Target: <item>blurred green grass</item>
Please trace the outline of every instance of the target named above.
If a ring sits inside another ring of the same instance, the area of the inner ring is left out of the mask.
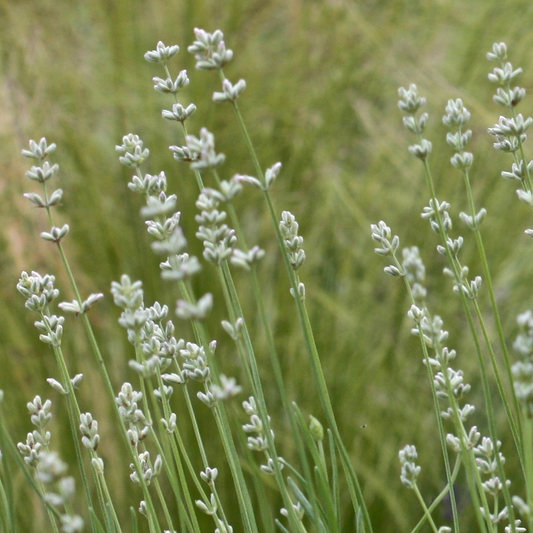
[[[118,163],[114,147],[125,133],[138,133],[151,151],[150,172],[166,171],[171,187],[178,195],[184,229],[193,251],[201,253],[194,234],[196,184],[189,170],[175,163],[166,147],[180,142],[173,126],[160,118],[160,110],[170,106],[169,100],[151,90],[151,77],[162,74],[142,57],[159,39],[182,48],[171,64],[174,73],[187,67],[192,82],[183,95],[200,108],[188,126],[193,134],[204,125],[216,134],[218,149],[227,154],[224,176],[253,172],[230,107],[216,106],[209,97],[219,87],[215,75],[195,71],[186,47],[192,40],[194,26],[222,30],[236,57],[226,70],[230,79],[246,78],[248,87],[240,103],[264,167],[282,160],[284,167],[273,193],[279,210],[288,209],[297,216],[309,258],[302,272],[319,349],[342,431],[365,489],[376,532],[408,531],[421,515],[412,493],[400,486],[397,450],[408,442],[418,445],[422,467],[421,484],[429,501],[444,484],[444,478],[429,389],[418,343],[410,337],[403,286],[382,274],[383,261],[373,254],[368,225],[383,218],[401,236],[403,245],[418,245],[426,262],[432,309],[444,317],[459,364],[474,385],[474,398],[481,399],[473,350],[459,306],[441,272],[444,262],[435,252],[436,239],[419,215],[428,198],[420,166],[407,152],[408,139],[396,103],[397,87],[414,82],[428,98],[429,133],[435,149],[431,160],[439,198],[451,201],[454,218],[466,205],[460,175],[452,169],[440,119],[447,99],[461,97],[472,112],[473,150],[476,157],[472,175],[477,203],[489,210],[483,231],[509,341],[513,339],[515,315],[531,306],[532,251],[522,231],[530,224],[527,209],[518,203],[512,185],[498,176],[512,162],[493,150],[486,128],[496,121],[499,111],[492,102],[485,55],[494,41],[506,40],[513,65],[525,68],[521,85],[530,90],[533,81],[532,32],[533,4],[523,1],[474,0],[470,2],[397,0],[381,2],[340,0],[226,1],[99,0],[57,3],[50,0],[2,1],[0,7],[0,265],[3,281],[0,285],[0,388],[5,389],[9,429],[18,442],[30,428],[25,405],[36,393],[52,398],[61,414],[61,401],[44,381],[57,375],[51,354],[41,343],[15,287],[21,269],[55,273],[65,301],[72,298],[56,254],[37,235],[47,227],[43,217],[20,197],[32,185],[23,177],[29,163],[18,155],[29,139],[45,136],[59,146],[53,159],[61,164],[60,185],[66,193],[59,217],[72,228],[66,245],[85,294],[107,290],[123,272],[143,280],[147,304],[158,298],[172,307],[175,294],[162,282],[138,213],[140,203],[125,186],[130,176]],[[251,240],[269,251],[261,271],[289,393],[305,411],[320,416],[282,265],[258,194],[248,189],[236,204]],[[82,405],[101,421],[104,458],[118,467],[110,469],[119,502],[136,506],[107,407],[80,328],[68,318],[65,341],[72,372],[83,371],[87,379],[80,391]],[[126,368],[131,351],[117,323],[110,296],[90,314],[116,384],[133,377]],[[219,355],[227,373],[238,373],[231,349],[218,325],[224,316],[215,310],[210,322],[220,341]],[[292,448],[275,413],[280,401],[266,387],[278,438],[289,456]],[[468,238],[463,257],[473,273],[480,273],[472,240],[458,221],[456,230]],[[70,453],[68,429],[58,420],[52,442],[66,457]],[[43,521],[21,515],[21,530],[43,531]],[[216,290],[206,274],[196,281],[198,291]],[[23,478],[16,478],[19,503],[26,496]],[[502,432],[504,452],[512,453],[509,436]],[[266,352],[261,334],[256,341],[258,354]],[[269,369],[266,357],[260,362],[268,383]],[[526,99],[521,112],[527,113],[533,101]],[[245,301],[250,317],[254,311],[253,301]],[[484,428],[482,411],[475,423]],[[249,294],[242,276],[243,296]]]

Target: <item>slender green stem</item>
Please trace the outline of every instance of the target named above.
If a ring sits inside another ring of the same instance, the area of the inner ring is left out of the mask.
[[[521,458],[523,457],[521,438],[521,416],[520,407],[514,389],[512,374],[508,351],[497,304],[489,266],[485,251],[484,244],[478,225],[476,224],[474,231],[477,246],[488,291],[499,339],[510,389],[515,412],[514,416],[511,414],[506,395],[503,388],[499,374],[499,370],[491,349],[491,360],[498,387],[518,452]],[[476,213],[471,185],[468,172],[466,169],[463,173],[468,202],[472,218],[475,217]]]
[[[105,509],[108,509],[112,516],[115,525],[116,533],[122,533],[122,529],[116,513],[112,499],[105,477],[104,473],[95,473],[97,481],[97,487],[99,494],[102,493],[101,500],[105,501]]]
[[[468,320],[469,325],[474,341],[482,374],[482,382],[491,438],[495,446],[498,441],[495,429],[494,415],[490,393],[490,387],[485,369],[482,351],[478,336],[466,295],[461,289],[461,266],[456,255],[451,250],[447,233],[439,207],[431,171],[427,156],[423,161],[426,182],[430,191],[434,211],[439,230],[439,234],[456,282],[459,288],[459,294],[463,308]],[[485,327],[484,320],[475,297],[472,300],[485,342],[489,351],[500,393],[519,455],[521,449],[520,438],[517,432],[515,423],[506,398],[501,381],[491,342]],[[512,532],[515,533],[514,512],[509,491],[506,482],[506,475],[498,452],[496,456],[500,478],[502,482],[504,498],[509,509],[511,528]],[[472,456],[471,461],[479,493],[488,518],[489,509],[479,473],[475,465],[475,460]],[[418,133],[418,141],[422,144],[422,136]],[[457,416],[456,425],[461,421]]]
[[[266,433],[272,453],[276,456],[274,442],[271,436],[269,420],[256,362],[246,324],[244,322],[244,333],[246,348],[249,356],[243,358],[249,379],[253,386],[254,394],[258,401],[259,410],[266,426]],[[252,276],[254,284],[254,292],[260,308],[263,325],[269,342],[270,356],[274,366],[276,379],[286,411],[289,415],[293,432],[297,442],[299,438],[296,428],[296,423],[292,417],[292,413],[284,387],[278,357],[276,352],[270,327],[264,311],[264,306],[255,271],[253,271]],[[233,320],[243,315],[230,271],[225,260],[221,266],[223,273],[220,277],[227,305]],[[279,465],[274,460],[275,475],[290,515],[290,520],[294,527],[297,522],[284,482]],[[232,217],[232,221],[245,250],[247,249],[244,236],[232,205],[228,203],[228,210]],[[203,181],[199,172],[195,171],[196,178],[200,191],[203,191]],[[306,461],[301,442],[296,443],[304,462]],[[187,137],[187,130],[184,122],[180,122],[183,135]],[[164,64],[166,76],[171,79],[169,68]],[[215,179],[220,184],[218,173],[214,170]],[[178,103],[177,94],[174,94],[174,101]]]
[[[57,520],[59,516],[59,511],[54,507],[48,504],[45,507],[54,533],[59,533],[58,525],[57,524]],[[39,494],[42,499],[45,493],[43,485],[40,481],[36,481],[36,486]]]
[[[442,244],[454,275],[454,279],[459,287],[461,283],[461,266],[450,248],[448,237],[436,196],[433,180],[427,157],[423,161],[425,177],[433,204],[433,208],[438,226]],[[459,294],[464,311],[467,317],[470,329],[473,337],[480,366],[484,367],[482,351],[477,332],[468,303],[467,298],[463,291],[459,289]],[[467,459],[465,465],[469,464],[478,493],[485,509],[485,514],[488,518],[489,509],[479,472],[475,464],[475,459],[471,453],[467,453]],[[490,427],[494,429],[494,416],[490,399],[490,389],[486,373],[482,371],[482,384],[485,395],[485,399],[489,398],[489,402],[486,406]],[[454,421],[458,429],[463,425],[454,407]],[[505,479],[505,474],[498,454],[496,455],[502,479]],[[510,506],[511,527],[514,533],[514,515],[512,506]],[[505,500],[510,502],[510,497],[507,486],[504,490]],[[489,352],[493,350],[489,339],[487,335],[485,339]],[[497,439],[493,432],[491,436],[496,446]],[[480,313],[478,317],[483,325],[483,318]],[[450,399],[455,403],[453,393]],[[486,518],[489,529],[492,526]],[[422,141],[421,133],[417,140]],[[509,422],[512,429],[512,416]],[[460,435],[462,447],[464,443]],[[521,449],[518,442],[517,449]]]
[[[128,438],[125,425],[121,417],[115,401],[115,396],[109,375],[89,320],[85,312],[81,316],[84,329],[88,338],[91,349],[96,360],[108,395],[114,408],[114,411],[121,429],[120,433],[127,448],[141,480],[141,484],[149,515],[153,519],[149,519],[150,523],[157,520],[151,497],[145,482],[141,474],[141,468],[138,457],[131,446]],[[60,256],[68,277],[71,287],[80,306],[83,301],[68,260],[65,253],[61,242],[57,242],[57,246]],[[51,225],[53,226],[53,221],[50,208],[46,208]]]
[[[450,466],[450,462],[444,427],[438,398],[427,345],[423,339],[423,331],[420,324],[417,324],[417,328],[426,368],[428,375],[439,435],[439,439],[442,451],[452,510],[452,514],[454,522],[454,529],[456,533],[460,532],[459,520],[456,501],[453,486],[455,479],[452,474]],[[404,282],[409,298],[411,305],[417,305],[409,282],[405,276],[403,276]],[[394,253],[393,258],[396,267],[402,273],[403,267]],[[461,463],[458,460],[457,464]]]
[[[169,528],[169,531],[174,531],[171,517],[160,485],[158,479],[157,481],[157,477],[154,481],[154,485],[165,517],[165,519]]]
[[[67,392],[67,408],[74,447],[83,485],[88,508],[92,508],[93,504],[85,467],[81,452],[81,448],[78,433],[78,426],[80,418],[80,411],[69,375],[64,356],[60,346],[53,346],[54,355],[62,376],[63,383],[65,383]],[[91,526],[94,532],[96,532],[96,526],[91,517]]]
[[[462,463],[460,455],[456,460],[453,471],[450,478],[452,484],[448,483],[446,486],[436,498],[431,503],[427,510],[431,514],[434,510],[442,501],[446,495],[450,494],[450,497],[453,493],[453,486],[460,470],[461,465]],[[420,520],[411,533],[418,533],[427,520],[427,515],[425,512],[424,515]],[[457,511],[455,508],[454,521],[454,528],[456,528],[455,519],[457,515]],[[454,531],[459,531],[458,529],[454,529]],[[455,498],[453,500],[455,503]]]
[[[1,440],[3,444],[7,449],[11,457],[14,457],[20,468],[28,484],[40,498],[44,506],[53,528],[54,533],[58,533],[57,525],[54,516],[60,513],[48,503],[43,500],[43,492],[42,485],[36,481],[30,472],[30,469],[21,456],[15,444],[6,429],[2,414],[0,411],[0,424]]]
[[[197,518],[193,502],[186,479],[181,457],[176,445],[175,440],[169,435],[168,441],[170,445],[172,454],[177,471],[177,477],[170,464],[170,458],[166,456],[158,438],[155,437],[156,443],[158,450],[164,458],[164,466],[175,495],[179,507],[183,508],[182,498],[180,498],[177,481],[180,481],[187,511],[186,520],[190,529],[200,533],[200,527]],[[189,468],[189,472],[199,491],[202,495],[203,491],[186,451],[185,447],[181,446],[181,453]],[[158,403],[155,396],[152,384],[148,380],[148,385],[153,407],[156,412],[160,426],[162,426],[160,420],[161,414]],[[168,399],[163,393],[161,399],[164,414],[167,420],[170,418],[171,411]],[[156,375],[160,391],[163,391],[163,382],[158,368]],[[177,429],[173,432],[181,443],[181,438]]]
[[[11,514],[11,508],[8,501],[7,493],[5,489],[3,481],[1,475],[0,478],[0,522],[2,526],[2,531],[8,533],[14,531],[13,524],[13,518]]]
[[[525,474],[526,478],[529,482],[526,483],[527,504],[529,509],[533,509],[533,489],[531,480],[533,480],[533,426],[532,419],[528,416],[524,416],[524,423],[522,427],[523,433],[524,452],[525,462]],[[528,525],[529,531],[533,531],[533,515],[531,512],[528,517]]]
[[[423,498],[417,485],[415,484],[413,488],[414,491],[424,512],[425,516],[429,522],[431,526],[431,527],[435,533],[438,533],[437,526],[436,526],[429,510],[425,503]]]
[[[284,241],[279,228],[277,215],[269,192],[265,186],[265,178],[254,147],[239,109],[237,103],[233,102],[234,111],[252,160],[259,180],[264,186],[263,192],[269,213],[275,230],[278,243],[294,294],[298,313],[307,352],[310,358],[313,374],[319,397],[325,412],[328,424],[332,430],[340,455],[342,464],[346,475],[350,493],[355,512],[361,507],[363,511],[367,533],[372,533],[372,526],[359,481],[351,463],[351,459],[341,438],[324,377],[310,322],[304,302],[297,296],[299,283],[297,276],[290,263]],[[220,77],[224,79],[223,73],[220,69]]]
[[[257,533],[255,518],[250,496],[244,477],[229,424],[224,406],[218,402],[212,409],[213,413],[231,471],[236,491],[242,518],[244,523],[245,531],[252,531]],[[193,320],[193,328],[197,343],[204,348],[214,382],[218,384],[218,374],[215,360],[210,345],[210,338],[204,324],[197,320]],[[191,292],[185,282],[179,282],[180,289],[186,301],[190,303],[196,303]]]

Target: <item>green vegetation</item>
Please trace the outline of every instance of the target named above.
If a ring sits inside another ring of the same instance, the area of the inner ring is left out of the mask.
[[[54,274],[63,302],[77,299],[55,247],[38,236],[51,228],[43,210],[33,209],[21,195],[32,187],[23,175],[30,167],[20,155],[29,140],[44,137],[58,146],[50,161],[61,166],[55,185],[64,191],[63,203],[54,210],[56,226],[71,226],[64,245],[82,294],[105,293],[88,315],[116,395],[125,379],[138,388],[139,377],[127,364],[136,356],[123,328],[109,287],[125,273],[133,280],[142,280],[146,306],[158,301],[169,306],[177,338],[193,339],[193,327],[172,315],[180,293],[176,285],[162,279],[140,211],[145,201],[127,188],[133,171],[119,164],[114,148],[129,132],[139,135],[151,152],[145,172],[166,172],[169,194],[175,194],[189,253],[202,257],[202,243],[195,238],[198,188],[193,171],[174,160],[168,146],[185,144],[178,126],[161,118],[161,109],[171,109],[173,97],[153,92],[150,79],[165,73],[142,57],[160,41],[182,47],[169,65],[174,76],[186,68],[191,82],[179,93],[181,103],[198,105],[188,130],[197,137],[203,125],[216,135],[216,149],[227,157],[219,173],[227,181],[236,173],[258,177],[231,105],[212,102],[212,92],[221,90],[217,73],[196,71],[187,47],[195,39],[193,28],[222,29],[235,58],[223,70],[232,82],[244,78],[248,87],[238,103],[264,171],[279,161],[284,165],[270,193],[279,218],[285,209],[296,215],[307,259],[298,273],[306,287],[306,305],[338,426],[362,490],[374,532],[411,531],[423,514],[414,494],[401,484],[398,451],[408,444],[416,444],[421,472],[417,485],[428,506],[445,487],[446,477],[431,391],[419,341],[411,335],[410,298],[402,283],[383,275],[383,259],[374,254],[369,227],[383,218],[407,247],[417,245],[426,266],[427,307],[442,317],[459,365],[472,389],[467,400],[476,406],[475,423],[484,436],[489,434],[478,358],[461,303],[442,271],[447,261],[434,250],[440,239],[419,215],[430,199],[422,167],[406,148],[417,141],[405,131],[397,104],[397,87],[416,83],[430,118],[424,136],[433,142],[430,165],[437,198],[448,201],[455,230],[466,239],[460,256],[472,275],[484,275],[474,236],[460,221],[458,212],[470,209],[460,172],[449,164],[453,151],[446,143],[447,127],[440,122],[448,99],[461,98],[471,114],[473,165],[469,174],[476,206],[488,209],[481,230],[511,364],[518,358],[511,348],[518,331],[516,316],[531,307],[532,247],[523,230],[532,227],[530,210],[517,199],[512,183],[499,176],[512,165],[510,155],[495,151],[487,131],[503,112],[493,101],[486,54],[493,42],[506,41],[512,63],[525,69],[519,84],[529,90],[533,76],[531,20],[533,6],[524,1],[471,3],[398,1],[382,2],[314,1],[127,1],[55,2],[45,0],[0,3],[0,263],[4,280],[0,287],[0,387],[3,391],[2,425],[16,442],[23,441],[31,427],[26,406],[37,394],[53,401],[52,444],[77,480],[76,511],[83,513],[83,482],[76,472],[76,458],[65,399],[46,382],[47,377],[64,382],[52,350],[40,342],[30,313],[15,288],[22,270]],[[262,288],[288,399],[297,403],[306,423],[312,413],[327,430],[331,425],[316,383],[277,241],[260,191],[247,186],[233,204],[250,246],[257,244],[267,252],[257,270],[258,285]],[[123,531],[134,531],[129,506],[137,510],[142,491],[130,482],[129,458],[81,319],[67,315],[62,346],[70,375],[85,374],[76,394],[83,413],[89,410],[98,421],[107,481]],[[244,272],[236,271],[235,282],[254,345],[266,405],[272,418],[277,451],[291,463],[300,453],[282,404],[250,281]],[[191,290],[198,296],[211,292],[216,303],[208,319],[210,337],[219,340],[215,358],[221,374],[236,377],[244,392],[226,404],[229,419],[248,423],[240,404],[250,396],[255,370],[244,366],[220,321],[229,319],[215,268],[205,263],[203,273],[192,280]],[[213,434],[205,443],[210,465],[219,469],[217,488],[230,524],[242,531],[238,500],[210,408],[196,407],[198,426]],[[49,519],[0,434],[4,471],[9,469],[19,531],[45,531]],[[518,457],[486,352],[495,424],[513,494],[525,494]],[[260,531],[268,531],[284,503],[274,476],[263,476],[263,505],[256,506]],[[505,394],[510,392],[486,284],[481,287],[478,305],[498,357]],[[455,499],[463,531],[477,529],[466,477],[459,474]],[[354,531],[356,519],[343,472],[339,454],[341,531]],[[198,472],[204,468],[192,426],[188,421],[182,428],[183,444]],[[251,480],[262,460],[254,452],[233,466]],[[446,502],[433,514],[437,525],[452,524],[451,508]],[[173,410],[185,419],[187,404],[175,390]],[[212,519],[198,512],[201,532],[214,530]],[[148,530],[145,518],[138,515],[139,531]],[[207,175],[205,185],[216,188],[216,177]],[[0,520],[0,531],[15,527]],[[167,494],[176,488],[163,482]],[[327,433],[323,445],[331,453]],[[235,424],[234,438],[243,438]],[[29,500],[37,511],[28,513]]]

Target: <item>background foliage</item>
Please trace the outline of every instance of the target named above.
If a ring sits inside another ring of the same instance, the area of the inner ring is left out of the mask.
[[[511,343],[516,314],[531,306],[532,247],[523,234],[531,216],[499,174],[511,161],[493,150],[486,128],[498,120],[484,54],[495,41],[506,40],[513,64],[525,68],[521,85],[530,89],[533,79],[532,32],[533,3],[523,0],[502,3],[495,0],[452,1],[258,0],[101,0],[62,2],[47,0],[1,1],[0,6],[0,314],[0,388],[5,390],[11,434],[22,441],[30,427],[25,405],[36,394],[53,398],[57,414],[53,443],[68,459],[70,435],[60,421],[63,404],[44,380],[57,374],[51,354],[40,342],[15,286],[21,270],[55,273],[60,287],[67,287],[55,252],[37,236],[47,223],[20,195],[32,186],[23,176],[28,164],[18,155],[29,139],[44,136],[59,146],[53,160],[61,164],[60,185],[65,191],[61,222],[72,226],[66,245],[85,293],[105,291],[124,272],[143,281],[148,305],[157,299],[172,306],[175,296],[161,281],[138,212],[141,202],[127,190],[128,171],[119,165],[114,147],[127,132],[138,133],[151,150],[151,172],[165,170],[183,213],[183,227],[194,250],[201,251],[194,235],[196,185],[191,171],[177,165],[167,147],[177,143],[175,128],[159,117],[171,102],[151,89],[151,77],[162,74],[142,58],[160,39],[183,49],[170,67],[189,70],[191,84],[183,94],[200,108],[188,126],[194,134],[204,125],[216,134],[218,149],[227,154],[224,176],[253,172],[229,106],[214,105],[210,97],[219,84],[214,75],[194,71],[193,58],[184,50],[193,41],[193,28],[222,29],[236,57],[225,71],[230,79],[246,78],[248,88],[240,102],[264,167],[281,160],[285,166],[273,192],[278,208],[291,210],[299,220],[308,258],[301,275],[306,284],[315,333],[341,429],[364,487],[376,531],[407,531],[421,516],[413,495],[399,483],[398,449],[408,443],[417,444],[423,469],[420,482],[429,501],[445,483],[430,396],[418,342],[410,337],[404,286],[385,276],[369,235],[369,224],[384,217],[406,246],[417,244],[427,265],[432,311],[441,314],[476,396],[475,363],[458,304],[441,272],[444,260],[435,253],[436,237],[419,215],[428,198],[419,163],[407,153],[407,140],[396,104],[398,86],[415,82],[429,101],[430,122],[428,137],[435,143],[432,164],[440,198],[450,201],[455,217],[466,204],[459,173],[451,168],[441,118],[447,99],[461,97],[472,113],[474,165],[472,173],[477,205],[486,207],[489,214],[483,228],[502,314]],[[249,189],[237,205],[250,237],[269,252],[259,274],[265,288],[290,396],[307,412],[322,415],[305,376],[309,375],[282,265],[257,195]],[[99,402],[101,385],[76,321],[68,318],[64,346],[73,372],[85,372],[80,401],[100,420],[105,459],[114,462],[116,494],[124,509],[139,502],[122,462],[108,407]],[[116,384],[133,377],[126,368],[132,351],[116,321],[118,314],[109,296],[90,313]],[[238,374],[229,343],[219,327],[220,356],[225,372]],[[21,516],[24,531],[42,531],[41,517]],[[463,258],[475,257],[473,241],[458,220],[457,230],[468,238]],[[215,290],[207,273],[197,280],[199,291]],[[288,456],[292,445],[284,441],[283,420],[273,421]],[[25,483],[21,476],[19,497],[24,511]],[[223,317],[215,309],[211,319],[213,330]],[[270,394],[270,410],[275,416],[278,399]],[[261,362],[268,383],[267,360]],[[65,289],[63,300],[74,297]],[[476,422],[485,425],[481,411]]]

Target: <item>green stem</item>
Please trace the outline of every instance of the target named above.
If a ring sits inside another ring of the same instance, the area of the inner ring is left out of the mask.
[[[40,498],[45,508],[53,528],[54,533],[59,533],[54,516],[58,514],[58,511],[49,504],[43,500],[43,494],[42,485],[36,481],[29,471],[30,469],[21,456],[16,446],[8,432],[7,432],[2,413],[0,411],[0,426],[1,440],[3,444],[8,450],[11,456],[14,457],[20,468],[28,484]]]
[[[177,477],[181,484],[181,488],[184,495],[188,513],[186,520],[190,529],[200,533],[200,527],[198,523],[194,505],[186,479],[180,454],[176,446],[176,442],[169,436],[168,441],[170,445],[173,459],[177,469]],[[159,452],[165,459],[164,464],[166,472],[174,492],[178,506],[183,509],[183,503],[180,498],[176,476],[170,467],[169,463],[169,459],[166,455],[157,437],[156,442]],[[199,491],[203,492],[185,448],[182,447],[181,452],[189,468],[189,472]],[[162,425],[160,421],[161,415],[158,403],[155,397],[152,384],[148,381],[150,392],[150,397],[157,413],[159,425]],[[170,417],[171,411],[168,398],[162,394],[161,400],[163,407],[163,413],[168,421]],[[163,391],[163,381],[158,368],[156,375],[158,383],[159,389]],[[180,443],[181,441],[177,427],[174,432]]]
[[[511,395],[514,406],[515,416],[512,415],[507,398],[502,385],[498,367],[491,349],[491,360],[501,398],[504,406],[513,436],[519,455],[523,462],[523,454],[521,438],[521,424],[520,407],[514,391],[513,379],[511,369],[510,361],[504,334],[496,299],[488,262],[486,255],[483,240],[479,229],[476,223],[474,234],[488,290],[501,348],[504,359],[504,363],[511,392]],[[475,217],[476,213],[472,191],[468,172],[466,169],[463,174],[471,216]]]
[[[431,514],[434,510],[441,502],[447,494],[453,494],[453,489],[454,488],[450,489],[450,485],[452,487],[458,475],[462,463],[461,461],[461,457],[459,456],[456,461],[453,471],[450,478],[452,485],[448,484],[441,492],[432,502],[427,511]],[[424,513],[424,515],[419,521],[411,533],[418,533],[427,520],[427,513]],[[455,508],[454,521],[454,531],[458,533],[457,524],[455,524],[455,520],[457,513]],[[453,498],[454,503],[456,498]]]
[[[433,180],[427,157],[423,161],[425,176],[430,193],[442,243],[456,282],[460,288],[461,278],[460,274],[461,266],[449,245],[447,232],[443,222],[436,196]],[[474,340],[479,362],[483,369],[482,374],[482,383],[485,397],[489,426],[492,430],[491,437],[495,446],[497,442],[492,404],[490,400],[490,389],[484,366],[483,357],[478,336],[466,296],[460,289],[459,294],[464,311],[467,317],[470,329]],[[465,449],[463,437],[459,435],[463,452],[466,452],[468,467],[467,471],[473,474],[477,491],[485,509],[487,523],[490,529],[491,525],[488,519],[489,509],[479,472],[476,466],[475,459],[471,451]],[[515,531],[514,520],[514,514],[507,486],[503,481],[505,498],[509,505],[511,527],[513,532]],[[450,399],[456,428],[462,427],[462,423],[456,410],[455,399],[451,393]],[[498,453],[497,455],[498,467],[504,481],[505,475]],[[486,332],[482,315],[479,312],[478,317],[482,330]],[[487,334],[485,338],[489,352],[493,353],[491,344]],[[418,142],[422,143],[422,136],[418,133]],[[520,450],[519,439],[516,447]],[[510,422],[511,428],[513,428],[511,415]],[[504,394],[502,402],[506,403]],[[450,396],[451,389],[447,392]],[[447,373],[445,377],[448,383]],[[472,497],[476,496],[472,491]]]
[[[297,430],[297,425],[292,415],[288,399],[283,383],[280,364],[275,348],[269,323],[266,317],[262,296],[255,271],[253,271],[252,276],[254,287],[254,293],[259,306],[263,326],[266,332],[269,345],[269,352],[274,369],[277,383],[280,390],[285,411],[289,416],[293,433],[297,441],[297,446],[305,466],[307,462],[301,441]],[[245,340],[250,356],[244,359],[250,381],[253,385],[258,402],[262,418],[269,427],[269,420],[256,362],[245,322]],[[243,316],[239,301],[228,265],[225,261],[222,268],[224,274],[221,278],[221,283],[230,313],[234,314],[233,319]],[[279,465],[274,460],[276,478],[290,515],[291,522],[295,525],[297,521],[284,482]],[[232,205],[228,203],[228,209],[240,240],[245,250],[247,249],[243,233]],[[194,171],[200,192],[203,190],[203,181],[199,171]],[[268,427],[266,431],[270,449],[275,451],[274,444]],[[184,122],[180,122],[183,136],[187,137],[187,129]],[[216,170],[213,171],[219,186],[221,181]],[[164,67],[167,77],[171,78],[170,72],[165,63]],[[177,94],[174,94],[174,102],[178,103]],[[316,503],[316,499],[312,493],[312,501]]]
[[[224,406],[220,402],[212,408],[212,410],[222,442],[223,446],[230,468],[244,525],[245,531],[257,533],[257,527],[250,495],[246,484]],[[197,343],[204,348],[214,382],[218,384],[218,377],[217,366],[210,345],[210,338],[206,328],[203,323],[197,320],[193,320],[192,323]],[[186,301],[190,303],[195,303],[195,300],[185,282],[181,281],[179,284],[181,291]]]
[[[142,476],[141,468],[138,457],[131,446],[128,438],[125,425],[121,417],[115,401],[115,396],[109,375],[89,320],[85,312],[81,315],[83,326],[88,338],[91,349],[96,360],[108,395],[110,399],[121,430],[120,433],[137,471],[141,480],[141,484],[148,511],[149,517],[152,516],[153,521],[157,521],[155,509],[146,484]],[[69,263],[62,245],[58,242],[57,247],[73,291],[80,306],[83,301]],[[51,215],[49,211],[50,219]]]
[[[445,249],[447,258],[454,274],[454,279],[459,287],[459,293],[463,309],[466,315],[476,348],[478,359],[482,373],[482,382],[490,434],[496,448],[498,440],[496,434],[493,408],[490,393],[490,387],[478,335],[466,296],[461,289],[461,265],[450,247],[447,232],[438,205],[431,171],[427,156],[423,161],[426,180],[431,196],[442,244]],[[490,354],[499,390],[508,418],[509,423],[519,455],[521,447],[520,440],[512,414],[504,391],[491,342],[485,327],[484,320],[475,298],[472,300],[478,321],[481,328],[485,343]],[[514,512],[509,491],[506,482],[505,472],[498,453],[496,457],[500,477],[502,481],[504,498],[509,508],[511,531],[515,533]],[[475,465],[475,459],[472,455],[470,461],[481,500],[488,516],[489,510],[479,472]],[[457,428],[460,422],[459,417],[454,414]],[[418,133],[418,142],[422,143],[422,136]]]
[[[260,416],[265,429],[265,434],[268,444],[268,451],[274,458],[273,462],[275,477],[283,499],[285,507],[288,511],[290,520],[292,527],[297,526],[298,520],[292,507],[292,503],[279,463],[275,444],[270,425],[270,418],[267,408],[256,358],[246,322],[244,321],[243,333],[244,341],[244,347],[242,340],[237,340],[237,346],[253,389],[255,398],[257,399]],[[225,260],[220,266],[219,270],[219,277],[226,301],[226,305],[234,322],[238,316],[242,318],[243,314],[239,299],[228,264]]]
[[[438,533],[438,531],[434,521],[428,508],[425,503],[423,498],[417,485],[415,484],[413,488],[414,491],[424,512],[425,516],[429,522],[431,526],[431,527],[435,533]]]
[[[533,490],[532,486],[533,474],[533,424],[531,418],[528,416],[524,416],[523,433],[524,452],[525,462],[525,468],[526,484],[527,504],[530,510],[533,510]],[[533,513],[530,511],[528,518],[528,525],[529,531],[533,531]]]
[[[367,533],[372,533],[372,526],[359,481],[351,463],[351,459],[341,438],[324,377],[320,360],[306,308],[304,302],[297,296],[299,283],[297,276],[290,263],[287,251],[279,228],[277,215],[268,190],[264,188],[263,190],[269,213],[275,230],[278,243],[289,278],[291,287],[295,296],[295,300],[307,352],[309,356],[319,397],[325,412],[328,424],[331,429],[338,448],[348,484],[353,506],[356,513],[359,507],[362,507]],[[254,147],[236,102],[233,103],[234,110],[260,182],[265,186],[265,178]],[[224,76],[221,70],[219,75]]]
[[[455,533],[459,533],[460,531],[457,507],[453,486],[455,479],[451,471],[447,442],[438,398],[427,345],[423,339],[423,332],[420,324],[417,324],[417,328],[429,381],[432,395],[433,405],[439,433],[439,439],[442,451],[452,510]],[[402,275],[411,304],[412,305],[417,305],[410,285],[405,275]],[[393,260],[401,273],[404,269],[395,254],[393,255]],[[457,464],[461,464],[458,459]]]
[[[6,533],[14,531],[13,524],[13,518],[10,511],[11,511],[10,505],[9,505],[6,491],[1,476],[0,479],[0,510],[3,512],[0,512],[0,522],[2,525],[2,530]]]
[[[53,346],[53,349],[57,364],[61,373],[63,383],[65,383],[67,392],[67,408],[74,447],[83,485],[88,508],[93,508],[91,495],[88,482],[87,475],[81,451],[78,433],[78,426],[80,418],[80,410],[75,395],[62,350],[60,346]],[[93,533],[96,533],[96,525],[90,516]],[[41,318],[45,317],[41,312]]]

